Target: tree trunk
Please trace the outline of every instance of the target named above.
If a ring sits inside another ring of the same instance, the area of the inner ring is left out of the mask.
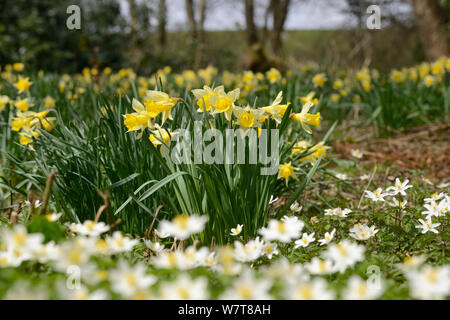
[[[191,35],[192,41],[194,44],[197,36],[196,24],[194,12],[194,1],[192,0],[186,0],[185,3],[186,7],[186,11],[188,20],[189,28]]]
[[[204,25],[206,14],[207,5],[206,0],[200,0],[199,3],[199,19],[197,25],[197,31],[198,29],[197,35],[196,52],[194,66],[195,69],[199,68],[202,63],[203,58],[204,54],[205,44],[205,36]]]
[[[138,44],[138,30],[137,24],[138,26],[137,15],[137,6],[135,0],[128,0],[129,9],[130,15],[130,50],[129,50],[133,68],[134,67],[138,67],[141,57],[141,53]]]
[[[274,54],[279,57],[282,53],[283,49],[282,38],[282,34],[284,30],[284,26],[287,16],[290,4],[290,0],[271,0],[271,4],[270,4],[272,12],[273,18],[272,43],[272,49]]]
[[[161,48],[164,48],[166,44],[167,40],[166,23],[167,25],[167,9],[166,0],[159,0],[158,17],[158,42]]]
[[[246,23],[247,41],[249,46],[253,45],[253,44],[258,42],[258,37],[256,27],[254,20],[254,1],[252,0],[245,0],[245,17]]]
[[[416,17],[416,21],[427,58],[431,61],[436,60],[441,57],[449,55],[449,40],[446,34],[445,23],[445,16],[437,0],[412,0]]]

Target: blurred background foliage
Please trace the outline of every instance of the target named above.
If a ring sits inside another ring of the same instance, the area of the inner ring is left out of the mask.
[[[373,67],[383,70],[412,65],[425,59],[434,60],[441,55],[448,55],[450,3],[446,0],[236,0],[236,10],[231,14],[243,16],[244,25],[228,31],[207,31],[204,26],[210,10],[222,4],[218,0],[183,0],[176,15],[168,11],[168,0],[1,0],[0,5],[0,65],[18,61],[25,62],[28,69],[76,73],[86,66],[102,68],[108,66],[114,69],[131,67],[143,74],[148,74],[167,64],[176,70],[192,68],[196,69],[211,64],[221,69],[233,70],[248,69],[263,71],[274,65],[281,69],[313,61],[330,70],[349,68]],[[345,3],[344,9],[350,20],[357,21],[347,28],[336,30],[285,30],[285,23],[288,16],[298,14],[291,7],[302,2],[313,5],[332,6]],[[383,30],[369,30],[365,27],[366,9],[369,4],[379,4],[382,9]],[[80,31],[66,29],[67,7],[74,4],[79,5],[82,11]],[[168,21],[185,14],[185,25],[175,30],[168,30]],[[400,5],[410,5],[412,14],[406,14],[390,9]],[[128,7],[127,12],[123,13],[123,7]]]

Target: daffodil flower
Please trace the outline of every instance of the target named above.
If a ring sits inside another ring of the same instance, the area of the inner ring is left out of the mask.
[[[283,98],[282,93],[283,95],[282,91],[280,91],[274,101],[269,106],[263,107],[260,109],[264,110],[265,114],[269,115],[278,123],[280,123],[286,111],[290,104],[290,102],[284,105],[280,105]],[[265,118],[266,117],[262,117],[264,122]]]
[[[316,104],[317,106],[318,100],[319,99],[315,98],[314,99],[315,93],[314,91],[311,92],[307,94],[309,95],[304,96],[299,98],[302,103],[304,104],[308,102],[312,102],[315,106]]]
[[[19,93],[21,93],[25,91],[28,91],[32,83],[27,76],[26,78],[19,76],[19,78],[17,82],[15,83],[15,87],[17,88]]]
[[[311,129],[306,125],[308,124],[313,125],[318,127],[320,124],[320,112],[319,112],[315,114],[310,114],[308,113],[311,108],[314,104],[311,102],[307,102],[307,103],[303,105],[302,110],[300,113],[294,113],[289,116],[297,122],[300,123],[302,127],[308,134],[312,133]]]
[[[230,121],[231,119],[234,107],[235,107],[234,102],[239,99],[240,92],[239,88],[233,90],[227,93],[224,92],[223,86],[217,87],[217,95],[211,96],[209,99],[210,104],[212,105],[214,110],[211,114],[214,115],[220,113],[224,113],[227,120]]]
[[[201,112],[208,111],[212,108],[212,104],[210,100],[210,98],[218,96],[220,92],[224,92],[224,88],[223,86],[219,86],[213,89],[206,85],[201,89],[195,89],[191,91],[196,99],[197,101],[196,103],[199,108],[198,108],[197,112]]]
[[[171,114],[171,110],[177,103],[177,98],[171,97],[166,93],[159,91],[148,90],[144,98],[147,113],[149,116],[155,114],[154,118],[158,114],[162,112],[162,119],[161,125],[164,124],[167,119],[173,119]]]
[[[233,111],[233,112],[237,119],[237,124],[245,130],[246,130],[253,127],[258,127],[258,129],[261,125],[258,119],[260,119],[264,113],[264,110],[260,109],[252,109],[248,104],[246,108],[239,107],[235,107]]]
[[[278,179],[282,178],[285,179],[286,183],[286,187],[288,185],[288,181],[290,177],[295,178],[293,179],[298,179],[296,175],[295,176],[294,168],[291,163],[290,161],[289,163],[283,164],[282,163],[279,167]]]

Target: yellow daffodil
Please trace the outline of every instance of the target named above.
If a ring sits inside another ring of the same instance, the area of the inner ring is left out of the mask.
[[[428,75],[424,77],[423,80],[426,87],[430,87],[434,85],[436,81],[436,78],[435,77],[431,75]]]
[[[12,67],[14,71],[18,72],[22,72],[24,68],[24,64],[19,62],[17,62],[13,64]]]
[[[270,83],[274,83],[281,79],[281,73],[275,68],[271,68],[266,74],[267,78],[270,82]]]
[[[212,114],[223,113],[225,114],[225,118],[229,121],[231,120],[233,109],[235,107],[234,102],[239,98],[240,92],[239,88],[233,90],[227,93],[223,90],[223,86],[220,86],[216,96],[210,97],[209,100],[210,104],[213,106],[213,110]]]
[[[327,79],[326,75],[323,73],[319,73],[312,78],[312,82],[313,82],[315,86],[319,87],[323,87]]]
[[[31,142],[33,138],[37,138],[39,137],[39,133],[35,131],[29,130],[26,131],[21,133],[20,136],[19,142],[23,145],[27,145]]]
[[[362,87],[364,91],[369,92],[371,91],[371,82],[370,78],[368,79],[363,79],[361,82]]]
[[[294,113],[290,115],[290,117],[300,124],[305,131],[310,134],[312,133],[311,129],[306,125],[308,124],[313,125],[318,127],[320,124],[320,111],[316,114],[308,114],[309,110],[313,107],[313,103],[309,102],[305,104],[304,104],[300,113]]]
[[[314,98],[315,94],[315,92],[311,92],[307,95],[302,97],[300,97],[301,102],[304,104],[308,102],[309,102],[313,103],[314,107],[316,104],[317,106],[318,100],[317,98]]]
[[[28,91],[30,87],[32,84],[32,82],[30,82],[28,77],[25,78],[21,76],[19,76],[19,78],[17,82],[15,83],[15,87],[17,88],[19,93],[21,93],[25,91]]]
[[[431,65],[431,71],[433,75],[440,75],[444,73],[444,64],[439,61],[438,61]]]
[[[338,90],[344,86],[344,84],[342,80],[338,79],[334,81],[333,84],[333,88],[334,90]]]
[[[252,109],[248,104],[246,108],[239,107],[235,107],[233,111],[233,112],[237,119],[237,124],[245,130],[254,127],[260,127],[260,122],[258,121],[263,115],[265,111],[261,109]]]
[[[304,152],[307,151],[307,150],[310,145],[310,144],[308,141],[304,140],[300,141],[297,141],[299,142],[295,143],[291,150],[291,154],[299,154]]]
[[[10,100],[8,96],[4,95],[0,95],[0,112],[4,110],[6,106],[6,104],[8,104]]]
[[[166,93],[160,91],[148,90],[144,98],[144,104],[146,107],[147,113],[155,113],[157,114],[162,113],[162,124],[164,124],[167,119],[172,119],[171,110],[177,103],[177,99],[171,97]]]
[[[55,106],[55,104],[56,100],[49,96],[47,96],[44,101],[44,107],[47,108],[51,108]]]
[[[323,160],[326,156],[326,151],[331,148],[329,147],[324,145],[324,141],[322,141],[320,142],[308,150],[312,152],[312,153],[300,159],[301,162],[308,161],[312,163],[313,163],[322,156],[322,158]]]
[[[31,102],[30,104],[29,98],[24,98],[19,100],[14,103],[14,106],[20,110],[21,111],[26,111],[31,107],[34,105]]]
[[[150,131],[153,133],[149,135],[149,139],[154,146],[156,147],[163,144],[167,146],[170,144],[171,138],[173,134],[173,133],[169,131],[158,126],[157,125],[157,129]]]
[[[294,168],[291,163],[290,161],[289,163],[281,164],[279,167],[278,177],[277,178],[279,179],[284,178],[286,182],[286,186],[288,186],[288,181],[291,177],[295,179],[298,179],[294,172]]]
[[[208,111],[211,109],[212,105],[210,99],[210,98],[215,97],[220,93],[218,92],[224,91],[224,90],[223,86],[220,86],[213,89],[206,85],[201,89],[195,89],[191,91],[193,94],[197,101],[196,103],[199,108],[196,112],[201,112]]]
[[[271,104],[270,106],[263,107],[260,109],[264,110],[265,114],[270,116],[278,123],[280,123],[286,111],[290,104],[290,102],[284,105],[280,105],[283,98],[282,93],[282,91],[280,91],[275,99]],[[263,117],[259,119],[261,123],[265,120],[265,116],[263,116]]]
[[[24,117],[22,118],[15,118],[11,123],[11,129],[14,131],[20,131],[23,127],[28,126],[29,128],[31,120],[31,119]]]
[[[338,103],[340,100],[340,95],[336,93],[334,93],[330,95],[330,101],[334,103]]]
[[[130,114],[124,114],[124,124],[127,128],[129,132],[140,130],[141,131],[137,138],[140,139],[142,136],[143,132],[146,127],[153,128],[153,125],[151,121],[154,117],[150,117],[147,112],[145,107],[142,103],[135,99],[132,99],[132,108],[137,112]]]
[[[397,70],[393,70],[391,73],[391,80],[397,83],[403,83],[405,80],[405,74],[402,72]]]

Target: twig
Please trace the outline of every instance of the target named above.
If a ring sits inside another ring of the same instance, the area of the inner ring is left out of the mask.
[[[57,173],[57,170],[53,170],[48,177],[45,188],[43,202],[41,208],[39,212],[39,215],[44,215],[46,211],[47,205],[48,207],[48,202],[51,194],[52,186],[54,180]]]
[[[11,216],[11,225],[13,226],[17,224],[18,220],[18,213],[16,211],[12,211]]]
[[[210,251],[212,251],[214,246],[215,238],[213,235],[212,237],[210,249]]]
[[[170,250],[172,251],[172,250],[176,249],[176,243],[177,239],[175,238],[174,237],[174,241],[172,246]]]
[[[112,225],[113,223],[112,218],[109,211],[110,207],[110,200],[108,192],[106,192],[104,193],[99,190],[97,190],[97,192],[100,196],[103,199],[104,203],[99,209],[97,212],[95,219],[96,224],[99,220],[101,215],[104,210],[107,210],[107,221],[109,225]]]
[[[150,226],[145,235],[146,240],[147,239],[150,239],[151,232],[153,228],[156,221],[158,215],[160,211],[163,207],[163,205],[159,205],[156,210],[154,216],[153,220]]]
[[[110,226],[110,230],[112,230],[116,228],[116,227],[122,223],[122,219],[119,218],[119,219]]]

